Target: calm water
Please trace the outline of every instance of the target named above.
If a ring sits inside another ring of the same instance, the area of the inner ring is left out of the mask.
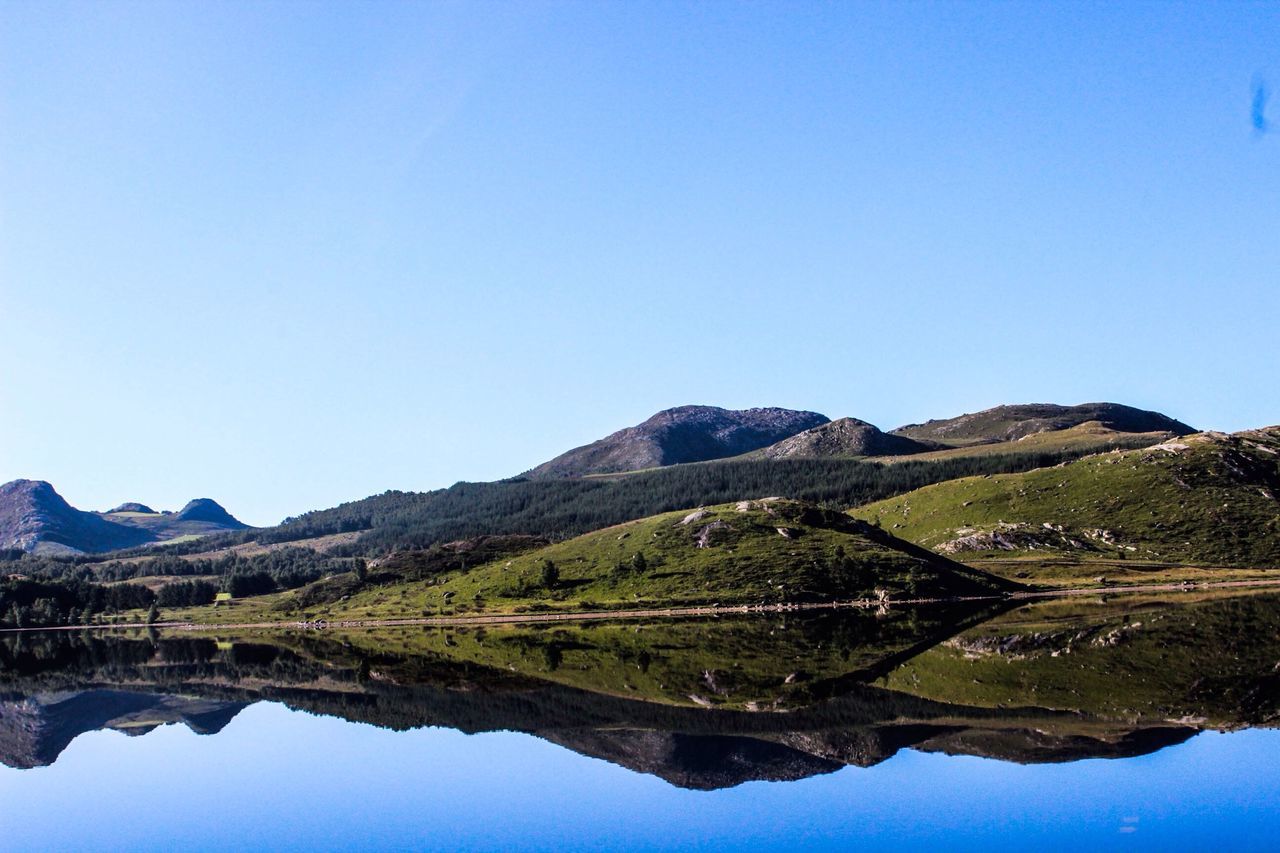
[[[1219,598],[1050,603],[1004,612],[859,613],[838,617],[459,631],[311,632],[241,638],[6,635],[0,645],[0,845],[5,849],[697,849],[781,848],[1114,849],[1271,849],[1280,813],[1280,734],[1266,727],[1280,716],[1280,599],[1264,594]]]

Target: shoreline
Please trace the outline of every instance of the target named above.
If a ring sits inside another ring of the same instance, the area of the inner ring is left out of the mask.
[[[1179,582],[1121,586],[1081,587],[1021,591],[997,595],[926,599],[861,599],[845,601],[746,605],[715,605],[641,609],[479,614],[463,616],[406,617],[402,618],[268,621],[232,623],[168,622],[137,622],[106,625],[82,625],[0,629],[0,634],[60,631],[117,631],[145,629],[193,632],[209,632],[233,630],[291,630],[372,629],[391,627],[459,627],[526,623],[583,622],[653,618],[682,618],[763,613],[783,613],[828,610],[865,610],[971,602],[1013,602],[1105,594],[1118,595],[1151,592],[1192,592],[1205,590],[1280,587],[1280,578],[1272,580],[1255,580]]]

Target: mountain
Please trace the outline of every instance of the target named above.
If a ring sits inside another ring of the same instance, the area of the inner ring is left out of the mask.
[[[120,690],[89,689],[75,692],[40,693],[29,696],[0,698],[0,763],[9,767],[26,769],[52,765],[75,737],[89,731],[111,729],[135,736],[145,734],[164,724],[182,723],[197,734],[206,735],[219,733],[248,704],[242,703]]]
[[[756,408],[737,411],[707,406],[684,406],[659,412],[641,424],[621,430],[595,442],[569,451],[526,472],[523,476],[538,479],[574,478],[592,474],[619,473],[684,463],[722,459],[766,447],[805,430],[829,422],[828,418],[818,413],[775,408]]]
[[[94,513],[77,510],[69,504],[45,481],[16,480],[0,486],[0,548],[44,554],[65,554],[108,551],[140,545],[154,538],[142,529],[111,522]]]
[[[326,618],[377,618],[413,612],[439,612],[443,606],[481,607],[487,612],[510,611],[537,605],[579,608],[771,603],[891,598],[944,598],[975,595],[998,595],[1017,586],[931,553],[844,514],[795,501],[769,498],[664,514],[619,525],[427,581],[376,586],[347,597],[348,589],[334,589]],[[281,614],[311,609],[317,602],[310,586],[282,596],[273,608]]]
[[[1034,434],[1069,429],[1092,421],[1116,432],[1137,433],[1162,432],[1180,436],[1195,432],[1193,427],[1157,412],[1146,411],[1114,403],[1088,403],[1075,406],[1048,404],[1005,405],[957,417],[904,426],[894,430],[892,434],[920,440],[941,442],[955,446],[960,445],[1015,441]]]
[[[852,514],[941,553],[1074,555],[1141,559],[1211,566],[1280,567],[1280,426],[1232,434],[1204,433],[1170,440],[1144,449],[1098,454],[1057,466],[1020,473],[958,479],[937,484],[856,509]]]
[[[176,520],[191,522],[202,522],[219,526],[226,529],[243,529],[248,526],[236,519],[214,500],[207,498],[200,498],[188,502],[175,516]]]
[[[67,503],[49,483],[42,481],[16,480],[0,486],[0,549],[10,549],[45,555],[67,555],[81,553],[99,553],[169,540],[182,536],[197,536],[247,528],[213,500],[199,499],[191,502],[179,513],[157,513],[140,503],[126,503],[104,514],[79,510]]]
[[[760,450],[747,454],[747,458],[780,459],[809,458],[839,458],[896,455],[907,455],[941,449],[947,446],[938,442],[917,440],[904,436],[885,433],[872,424],[853,418],[842,418],[806,430]]]
[[[135,513],[148,514],[158,514],[155,510],[143,504],[136,502],[126,502],[106,512],[105,514]]]

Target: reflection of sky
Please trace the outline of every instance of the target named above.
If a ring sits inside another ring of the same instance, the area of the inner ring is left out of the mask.
[[[0,847],[7,849],[242,849],[248,847],[347,849],[469,848],[478,849],[684,848],[689,849],[885,846],[961,849],[1054,848],[1262,849],[1270,845],[1280,802],[1280,732],[1264,731],[1200,735],[1189,742],[1137,759],[1032,766],[905,752],[872,769],[852,768],[795,783],[751,783],[722,792],[690,792],[520,734],[465,735],[440,728],[401,733],[288,711],[280,705],[260,704],[245,710],[219,735],[203,738],[172,725],[133,740],[109,731],[78,737],[53,767],[21,771],[0,767]]]

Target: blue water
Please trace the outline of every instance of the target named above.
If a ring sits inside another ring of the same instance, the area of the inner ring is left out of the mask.
[[[930,849],[969,850],[1087,849],[1108,850],[1275,849],[1280,817],[1280,731],[1209,732],[1142,758],[1025,766],[992,760],[903,751],[884,763],[791,782],[753,782],[714,792],[689,791],[519,733],[468,735],[436,727],[399,733],[260,703],[243,710],[219,735],[202,737],[179,725],[168,725],[139,738],[102,730],[79,736],[53,766],[21,771],[0,767],[0,847],[7,850],[233,850],[264,847],[305,850],[629,850]]]

